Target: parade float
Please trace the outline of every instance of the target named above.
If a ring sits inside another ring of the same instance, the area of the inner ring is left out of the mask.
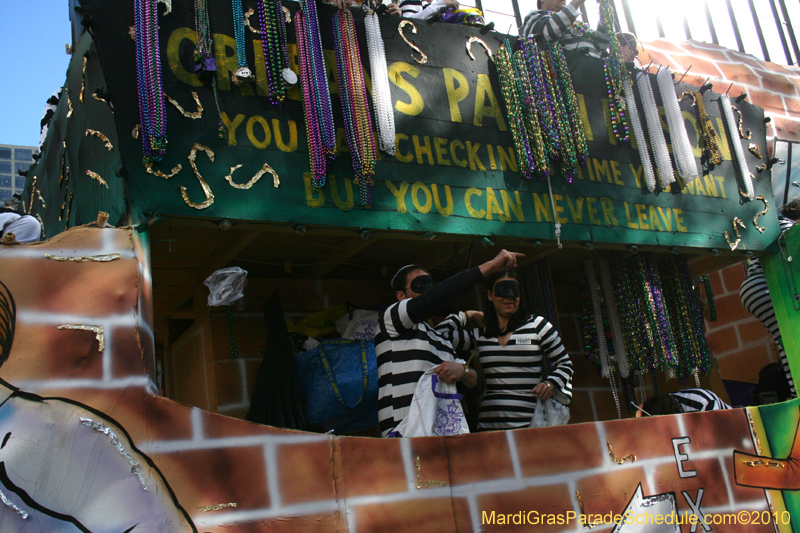
[[[354,9],[346,14],[312,2],[248,5],[139,1],[120,6],[82,1],[84,31],[73,45],[70,69],[38,162],[29,171],[23,209],[42,220],[46,241],[0,248],[3,417],[0,471],[1,531],[385,531],[606,530],[625,531],[793,531],[799,520],[796,435],[800,419],[799,402],[633,420],[630,405],[656,392],[697,384],[724,393],[706,345],[700,299],[691,280],[754,253],[762,257],[793,370],[797,364],[795,264],[800,238],[795,229],[781,237],[774,209],[764,111],[692,73],[670,72],[667,64],[643,69],[525,43],[482,27],[409,21]],[[570,425],[444,437],[390,439],[286,429],[297,426],[289,376],[273,356],[272,329],[259,311],[274,292],[283,304],[279,322],[349,303],[366,309],[392,302],[387,280],[397,268],[412,261],[427,264],[438,278],[494,256],[501,247],[526,253],[531,307],[556,322],[577,367]],[[248,270],[246,297],[226,309],[207,307],[206,276],[231,264]],[[268,378],[286,394],[265,425],[242,420]]]

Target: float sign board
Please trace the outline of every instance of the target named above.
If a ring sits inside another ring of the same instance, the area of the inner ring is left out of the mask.
[[[257,79],[240,87],[230,81],[238,62],[230,3],[209,3],[209,17],[217,63],[218,113],[211,81],[192,74],[195,27],[193,2],[173,0],[168,15],[159,4],[159,48],[165,93],[185,110],[167,103],[167,153],[158,170],[167,173],[180,163],[183,169],[169,180],[144,172],[141,142],[129,134],[139,122],[134,45],[129,29],[134,25],[133,3],[119,6],[96,0],[85,0],[84,9],[92,14],[95,42],[114,100],[122,153],[128,174],[129,199],[134,222],[155,214],[456,234],[517,236],[535,239],[554,239],[554,224],[547,181],[521,177],[495,66],[479,44],[473,44],[474,61],[467,55],[467,39],[478,36],[495,52],[505,36],[492,32],[482,35],[477,28],[439,23],[416,22],[417,34],[407,27],[402,35],[396,17],[380,16],[396,124],[397,152],[393,157],[383,153],[377,163],[372,207],[362,206],[344,130],[331,24],[335,9],[319,5],[320,23],[337,130],[338,157],[329,166],[326,183],[317,191],[312,186],[300,87],[292,88],[283,104],[270,106],[260,33],[245,31],[247,62]],[[572,184],[553,171],[552,186],[555,214],[562,225],[562,240],[727,249],[723,231],[735,239],[732,222],[736,216],[748,226],[741,230],[742,248],[762,251],[778,234],[775,208],[758,220],[765,233],[755,230],[752,218],[765,208],[763,201],[741,202],[731,158],[730,141],[724,130],[716,94],[709,91],[703,97],[726,160],[693,184],[655,193],[646,190],[638,148],[611,139],[602,60],[583,55],[568,56],[591,157]],[[771,201],[770,172],[755,172],[761,162],[746,147],[753,142],[766,152],[764,111],[741,101],[742,129],[752,131],[751,140],[740,139],[749,171],[755,173],[755,193]],[[681,102],[684,120],[699,163],[697,119],[690,97]],[[371,91],[363,12],[355,16],[361,56]],[[187,158],[197,142],[214,154],[213,163],[205,151],[196,151],[197,170],[215,199],[211,204]],[[230,184],[247,184],[266,162],[276,172],[280,182],[268,173],[246,190]],[[298,71],[294,23],[288,25],[290,65]],[[187,117],[198,109],[191,93],[196,93],[203,110],[199,120]],[[428,57],[426,62],[406,43],[406,38]],[[675,83],[677,94],[696,87]],[[669,134],[662,108],[661,121],[668,140]],[[248,20],[257,29],[256,14]],[[661,96],[653,79],[657,101]]]

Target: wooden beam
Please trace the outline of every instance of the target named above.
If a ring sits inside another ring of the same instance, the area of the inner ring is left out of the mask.
[[[255,230],[243,232],[231,231],[229,237],[215,247],[208,255],[205,264],[199,265],[196,271],[187,275],[183,282],[170,294],[167,300],[155,309],[154,316],[159,321],[165,320],[182,307],[192,296],[196,285],[204,280],[213,272],[224,267],[257,238],[262,235],[263,231]]]
[[[320,279],[348,260],[373,244],[381,237],[373,235],[368,239],[363,239],[355,240],[352,245],[343,249],[338,253],[329,257],[329,261],[320,264],[309,271],[308,278],[313,279]]]

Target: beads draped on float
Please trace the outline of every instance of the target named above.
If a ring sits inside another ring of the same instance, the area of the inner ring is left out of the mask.
[[[262,47],[264,59],[266,66],[267,80],[269,88],[269,98],[272,105],[282,102],[285,98],[286,90],[283,78],[283,71],[289,67],[288,58],[285,19],[281,0],[258,0],[258,10]]]
[[[301,88],[303,96],[308,147],[313,187],[318,188],[325,184],[327,161],[335,157],[335,132],[329,88],[324,62],[316,8],[314,0],[300,0],[301,9],[295,14],[295,20],[300,70]]]
[[[720,95],[718,102],[721,111],[733,157],[733,164],[737,181],[740,187],[744,185],[744,191],[749,201],[755,198],[751,175],[748,169],[737,127],[734,118],[732,108],[728,95]]]
[[[644,111],[649,135],[650,142],[660,179],[662,189],[668,189],[671,183],[675,181],[673,168],[665,139],[658,109],[653,92],[648,71],[644,71],[637,79],[637,86]]]
[[[644,177],[649,191],[654,191],[656,186],[656,182],[652,164],[647,146],[647,141],[642,127],[640,118],[633,91],[629,80],[625,80],[624,84],[626,97],[627,107],[629,113],[631,125],[632,125],[643,169]]]
[[[617,38],[613,35],[614,23],[612,9],[608,0],[600,0],[600,18],[601,22],[611,34],[609,50],[609,55],[604,62],[604,72],[607,89],[612,128],[618,142],[629,142],[629,128],[626,114],[624,82],[627,78],[627,71],[621,48]]]
[[[672,75],[668,69],[660,69],[656,76],[670,133],[675,161],[680,176],[686,183],[690,183],[699,177],[693,149],[689,140],[683,117],[673,83]]]
[[[383,39],[381,34],[379,20],[377,13],[371,12],[366,15],[365,22],[367,40],[373,88],[372,92],[375,117],[379,134],[380,149],[393,156],[396,150],[396,137],[394,115]]]
[[[134,0],[134,6],[136,41],[137,84],[141,126],[141,136],[144,154],[143,161],[146,167],[162,160],[165,154],[167,142],[166,133],[166,108],[162,80],[161,66],[158,41],[157,0]]]
[[[367,98],[367,92],[352,13],[347,10],[339,10],[333,20],[334,45],[339,81],[339,92],[345,124],[345,131],[350,149],[356,184],[360,185],[362,204],[372,204],[371,179],[375,172],[375,164],[377,157],[377,152]]]

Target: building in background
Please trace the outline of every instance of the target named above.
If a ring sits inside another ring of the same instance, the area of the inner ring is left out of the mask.
[[[0,144],[0,207],[4,200],[12,198],[14,193],[23,193],[25,185],[26,177],[18,175],[20,170],[26,171],[34,161],[32,156],[39,152],[38,147],[9,145]]]

